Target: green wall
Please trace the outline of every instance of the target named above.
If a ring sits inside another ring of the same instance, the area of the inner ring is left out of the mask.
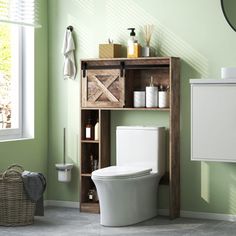
[[[9,165],[14,163],[18,163],[22,165],[25,169],[33,171],[41,172],[47,176],[47,165],[48,143],[48,75],[48,67],[47,52],[48,48],[47,37],[47,0],[41,0],[39,5],[40,19],[40,23],[42,24],[42,28],[35,30],[35,139],[30,140],[18,141],[0,142],[0,171],[2,171]]]
[[[80,154],[79,140],[80,124],[80,83],[79,72],[76,80],[64,81],[62,75],[63,58],[61,51],[64,32],[68,25],[74,25],[74,34],[77,48],[76,53],[77,63],[82,58],[89,58],[98,57],[98,44],[106,42],[110,36],[114,41],[125,45],[128,37],[127,28],[133,26],[140,32],[140,27],[147,23],[155,25],[155,33],[152,41],[152,45],[158,55],[177,56],[181,57],[181,209],[190,211],[213,212],[231,214],[236,214],[236,164],[224,163],[194,162],[190,160],[190,93],[189,78],[220,78],[220,68],[224,66],[235,66],[236,60],[236,33],[228,25],[224,18],[221,8],[220,1],[212,0],[201,0],[197,1],[191,0],[102,0],[49,0],[48,4],[49,28],[49,145],[48,168],[49,177],[48,198],[56,200],[79,201],[79,182],[78,173]],[[152,112],[112,112],[112,164],[115,158],[114,135],[115,126],[125,124],[152,124],[156,123],[167,124],[168,114],[156,114]],[[69,184],[58,183],[54,165],[62,160],[62,133],[63,127],[67,127],[67,147],[68,161],[75,163],[76,167],[73,171],[73,181]],[[161,187],[160,196],[161,196],[160,207],[167,208],[167,187]],[[142,35],[138,32],[139,39],[142,43]]]

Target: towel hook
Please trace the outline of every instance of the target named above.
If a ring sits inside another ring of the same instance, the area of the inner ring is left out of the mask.
[[[67,27],[67,30],[70,30],[72,33],[73,29],[73,25],[72,27],[71,25]]]

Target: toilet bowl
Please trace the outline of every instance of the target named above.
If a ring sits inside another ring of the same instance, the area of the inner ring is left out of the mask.
[[[161,177],[157,174],[150,173],[150,169],[146,169],[136,168],[136,169],[125,167],[113,166],[102,169],[103,171],[99,170],[92,172],[92,178],[97,188],[100,204],[101,214],[100,219],[100,223],[105,226],[123,226],[135,224],[156,216],[157,214],[157,202],[158,184]]]
[[[100,219],[100,223],[105,226],[123,226],[135,224],[154,217],[157,215],[157,202],[158,186],[160,179],[164,173],[165,169],[164,138],[164,127],[117,127],[116,138],[116,156],[117,166],[106,167],[92,172],[92,180],[94,181],[97,191],[100,204],[100,210],[101,214]]]

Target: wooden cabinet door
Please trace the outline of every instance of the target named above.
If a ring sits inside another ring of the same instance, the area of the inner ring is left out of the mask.
[[[106,69],[104,70],[86,70],[86,76],[82,78],[82,107],[124,107],[124,77],[120,77],[120,69]]]

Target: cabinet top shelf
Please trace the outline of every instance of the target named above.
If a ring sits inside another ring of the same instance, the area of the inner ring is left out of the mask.
[[[82,59],[81,62],[81,66],[83,73],[83,78],[85,75],[85,70],[96,69],[121,69],[119,70],[127,69],[125,70],[134,69],[146,69],[165,68],[169,68],[172,63],[179,60],[179,58],[175,57],[141,57],[139,58],[102,58],[86,59]]]
[[[143,60],[147,61],[150,60],[165,60],[176,59],[180,59],[177,57],[140,57],[136,58],[93,58],[85,59],[81,59],[81,61],[108,61],[106,60],[112,61],[110,60],[115,61],[129,61],[136,60],[134,61]]]

